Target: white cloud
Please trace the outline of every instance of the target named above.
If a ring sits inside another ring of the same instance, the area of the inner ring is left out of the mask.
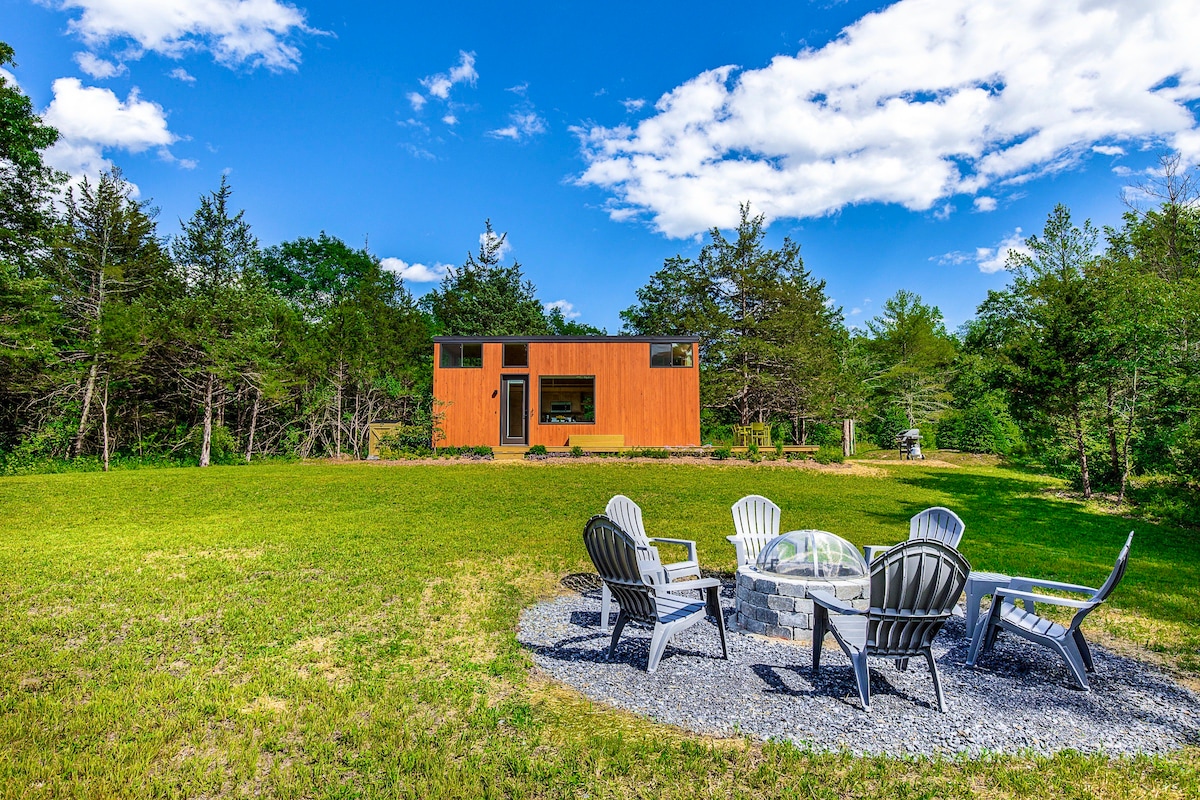
[[[850,316],[854,316],[858,315],[862,313],[862,309],[858,307],[853,307],[850,312]]]
[[[432,96],[445,100],[449,100],[450,92],[454,85],[462,83],[467,83],[473,87],[476,83],[478,74],[474,66],[475,62],[475,56],[473,52],[460,51],[460,59],[458,64],[453,67],[446,73],[440,73],[423,78],[420,82]]]
[[[418,112],[423,108],[427,101],[425,97],[416,91],[408,93],[407,97],[414,111]]]
[[[486,249],[489,243],[499,241],[499,247],[495,255],[499,261],[503,261],[511,249],[511,243],[506,234],[498,234],[486,231],[479,235],[479,242],[482,249]]]
[[[20,90],[20,86],[14,75],[9,71],[1,67],[0,68],[0,77],[12,87]]]
[[[544,304],[544,309],[547,313],[553,309],[559,309],[563,317],[568,320],[578,318],[581,314],[577,311],[572,303],[564,299],[555,301]]]
[[[938,263],[940,265],[959,265],[975,259],[973,255],[962,251],[952,251],[941,255],[932,257],[928,260]]]
[[[147,51],[177,58],[195,50],[209,50],[218,62],[231,66],[264,66],[272,70],[295,69],[300,61],[300,51],[288,40],[299,32],[317,33],[305,25],[305,14],[296,7],[278,0],[43,0],[47,4],[65,11],[80,11],[68,25],[89,47],[98,47],[117,41],[130,40],[134,45],[130,58]]]
[[[988,212],[995,211],[998,205],[996,198],[987,196],[976,197],[973,204],[976,211],[981,212]]]
[[[995,247],[980,247],[976,249],[975,259],[981,272],[991,274],[1005,269],[1008,256],[1010,252],[1029,254],[1029,250],[1025,245],[1025,241],[1021,234],[1021,228],[1017,227],[1013,233],[1005,238]]]
[[[1094,152],[1102,155],[1113,156],[1120,156],[1125,155],[1126,151],[1121,147],[1117,146],[1097,145],[1090,148]]]
[[[1200,98],[1200,4],[1190,0],[1059,0],[902,0],[858,20],[827,46],[773,59],[765,68],[738,72],[730,65],[707,71],[662,96],[653,115],[634,126],[592,127],[580,133],[587,166],[578,183],[604,188],[614,194],[608,208],[616,220],[646,214],[660,232],[680,238],[738,223],[739,203],[749,201],[769,218],[823,216],[855,203],[883,202],[925,212],[950,198],[1072,167],[1094,145],[1115,140],[1164,143],[1200,160],[1200,130],[1188,103]]]
[[[627,113],[635,113],[641,110],[645,104],[645,100],[640,98],[630,98],[621,101]]]
[[[62,138],[45,153],[47,163],[77,178],[85,176],[95,178],[100,172],[111,168],[112,164],[104,154],[105,150],[116,149],[136,154],[156,147],[162,157],[170,161],[176,160],[166,148],[178,139],[168,128],[165,109],[155,103],[140,99],[135,87],[123,102],[109,89],[83,86],[78,78],[59,78],[52,83],[54,97],[42,116],[46,123],[57,129]],[[189,168],[194,162],[181,161],[179,165]]]
[[[172,78],[179,81],[191,84],[196,82],[196,78],[185,69],[181,67],[172,70],[168,75]]]
[[[415,283],[421,283],[438,281],[448,273],[450,265],[439,263],[429,266],[419,263],[409,263],[395,257],[381,258],[381,263],[384,268],[400,275],[403,280]]]
[[[507,138],[516,141],[528,138],[546,131],[545,121],[534,111],[517,111],[509,115],[510,124],[506,127],[489,131],[489,135],[498,138]]]
[[[446,115],[442,117],[442,122],[448,125],[452,126],[457,124],[459,120],[458,120],[457,116],[451,113]]]
[[[128,71],[126,66],[122,63],[114,63],[98,57],[94,54],[89,52],[76,52],[74,59],[81,69],[90,76],[97,79],[106,79],[124,74]]]

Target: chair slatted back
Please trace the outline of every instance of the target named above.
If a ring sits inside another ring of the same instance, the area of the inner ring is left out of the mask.
[[[613,521],[603,514],[591,518],[585,527],[583,535],[585,546],[601,578],[608,587],[622,610],[635,621],[652,625],[657,619],[654,600],[646,581],[643,577],[645,560],[639,556],[640,545]],[[668,583],[665,574],[656,574],[651,570],[648,576],[653,583]]]
[[[918,539],[901,543],[889,549],[872,562],[870,569],[870,602],[866,650],[869,654],[890,657],[908,657],[918,655],[927,648],[951,614],[962,593],[970,567],[965,558],[950,546],[932,539]]]
[[[932,507],[921,512],[910,519],[910,540],[922,539],[939,541],[953,548],[957,548],[962,538],[965,528],[965,523],[952,511],[943,507]]]
[[[1134,533],[1132,530],[1117,558],[1112,571],[1104,583],[1089,600],[1088,605],[1078,610],[1074,616],[1068,629],[1073,630],[1079,626],[1087,615],[1097,606],[1103,603],[1120,582],[1125,574]]]
[[[639,506],[628,497],[619,494],[612,497],[606,506],[605,515],[622,530],[643,544],[647,543],[648,538],[643,523],[642,511]]]
[[[740,536],[752,535],[775,536],[780,534],[780,508],[768,498],[758,495],[749,495],[739,500],[731,507],[736,533]]]

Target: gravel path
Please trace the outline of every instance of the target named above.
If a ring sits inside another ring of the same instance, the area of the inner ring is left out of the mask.
[[[947,715],[937,712],[932,685],[923,660],[914,660],[906,673],[898,671],[890,661],[871,659],[872,712],[861,711],[850,663],[830,636],[823,650],[821,674],[815,680],[811,672],[811,647],[736,633],[728,633],[729,661],[721,659],[718,635],[711,622],[702,622],[675,637],[653,676],[644,671],[650,631],[627,626],[612,662],[605,658],[609,637],[599,632],[599,591],[590,589],[526,609],[518,626],[518,636],[542,670],[592,699],[704,734],[788,739],[803,747],[868,754],[915,755],[1035,752],[1043,755],[1070,748],[1111,754],[1162,753],[1200,740],[1200,700],[1148,665],[1092,647],[1096,668],[1090,693],[1072,689],[1068,669],[1049,652],[1011,636],[1001,636],[994,651],[975,670],[964,667],[968,646],[961,618],[950,621],[935,641],[934,649],[949,707]],[[726,586],[725,618],[732,619],[732,587]]]

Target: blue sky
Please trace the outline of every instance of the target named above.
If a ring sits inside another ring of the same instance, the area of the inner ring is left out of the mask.
[[[563,301],[569,314],[616,332],[621,311],[667,256],[696,254],[709,227],[729,225],[743,200],[770,217],[769,242],[791,236],[852,324],[863,324],[896,289],[909,288],[940,307],[952,328],[969,319],[988,289],[1004,286],[1003,252],[1040,227],[1057,201],[1100,225],[1119,223],[1123,190],[1168,151],[1200,160],[1200,5],[1190,0],[1061,0],[929,0],[762,3],[735,13],[728,4],[449,4],[285,3],[277,0],[0,0],[1,35],[18,53],[12,76],[65,137],[50,160],[78,176],[115,163],[161,211],[161,231],[172,234],[225,172],[263,245],[326,231],[356,245],[365,241],[421,295],[445,266],[462,264],[489,216],[545,302]]]

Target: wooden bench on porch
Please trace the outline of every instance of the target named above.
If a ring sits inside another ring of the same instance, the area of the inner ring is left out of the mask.
[[[577,446],[590,451],[618,451],[624,448],[624,435],[620,434],[610,435],[569,435],[568,446],[573,447]]]

